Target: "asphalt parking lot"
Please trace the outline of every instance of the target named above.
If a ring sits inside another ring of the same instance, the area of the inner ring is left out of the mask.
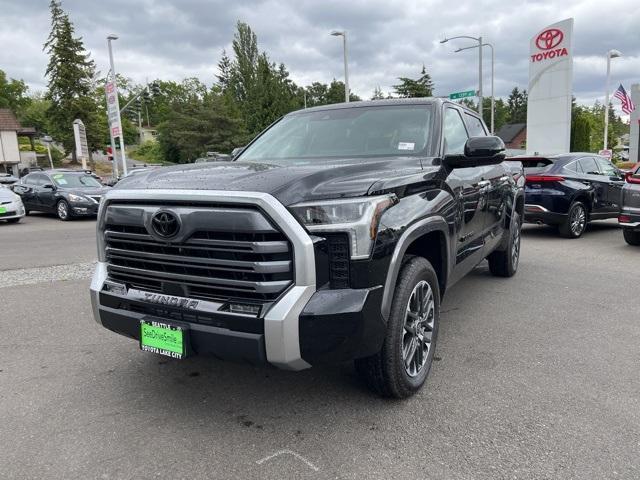
[[[112,479],[141,478],[203,479],[364,478],[476,479],[489,478],[640,478],[640,312],[637,295],[640,267],[640,250],[626,245],[615,222],[597,223],[579,240],[562,240],[549,228],[525,225],[520,270],[514,279],[493,278],[484,264],[449,291],[444,303],[435,363],[425,389],[407,401],[386,401],[370,395],[348,364],[293,373],[197,358],[176,362],[138,351],[136,343],[100,328],[91,318],[88,285],[95,254],[95,221],[87,220],[64,223],[47,216],[30,216],[17,225],[0,225],[0,478]]]

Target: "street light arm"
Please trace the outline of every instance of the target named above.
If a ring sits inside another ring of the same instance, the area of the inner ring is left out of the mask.
[[[478,48],[478,45],[471,45],[473,46],[462,47],[455,50],[454,49],[454,53],[457,53],[466,50]],[[493,52],[493,45],[489,43],[483,43],[482,46],[485,47],[490,47]]]
[[[479,41],[481,39],[478,37],[466,36],[462,35],[460,36],[456,36],[448,38],[445,38],[439,42],[441,43],[445,43],[451,40],[460,39],[470,39],[475,41]]]

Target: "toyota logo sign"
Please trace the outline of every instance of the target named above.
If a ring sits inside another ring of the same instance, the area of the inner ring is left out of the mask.
[[[551,28],[543,31],[537,37],[535,41],[537,47],[541,50],[549,50],[554,48],[560,44],[565,36],[561,30],[555,28]]]
[[[151,226],[155,234],[163,238],[170,238],[176,236],[180,229],[180,223],[178,217],[173,212],[167,211],[158,211],[153,216],[151,220]]]

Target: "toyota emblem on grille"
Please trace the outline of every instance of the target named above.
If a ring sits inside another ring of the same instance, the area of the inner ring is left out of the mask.
[[[158,236],[166,238],[174,237],[180,231],[180,223],[178,218],[174,213],[167,211],[158,211],[153,216],[151,220],[151,225],[153,230]]]

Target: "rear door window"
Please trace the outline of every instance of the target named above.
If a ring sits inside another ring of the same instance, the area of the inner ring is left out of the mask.
[[[596,157],[596,160],[602,174],[609,177],[618,176],[617,171],[615,167],[609,161],[602,158]]]
[[[566,165],[565,165],[564,169],[575,173],[583,173],[582,169],[579,162],[577,161],[573,161]]]
[[[595,160],[593,157],[582,157],[579,161],[581,167],[584,173],[591,175],[602,175]]]

